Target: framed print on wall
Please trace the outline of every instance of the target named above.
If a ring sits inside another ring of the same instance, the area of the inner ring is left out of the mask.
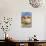
[[[27,28],[32,27],[32,12],[22,12],[21,15],[21,26],[24,27],[29,27]]]

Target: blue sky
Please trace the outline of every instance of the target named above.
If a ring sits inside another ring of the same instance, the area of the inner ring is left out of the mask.
[[[32,12],[22,12],[22,16],[32,16]]]

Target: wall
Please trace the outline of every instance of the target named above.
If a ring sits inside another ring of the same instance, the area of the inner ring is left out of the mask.
[[[0,0],[0,15],[1,17],[5,16],[8,17],[6,16],[11,17],[13,17],[13,20],[12,25],[10,31],[7,32],[9,33],[15,38],[18,40],[26,40],[30,38],[28,37],[32,37],[35,33],[36,34],[38,39],[40,40],[44,40],[45,39],[44,35],[45,31],[44,32],[45,27],[44,29],[45,25],[45,20],[44,22],[45,16],[43,15],[46,15],[45,11],[46,13],[46,9],[44,8],[32,8],[30,5],[28,0]],[[32,12],[32,28],[21,28],[21,12],[25,12],[28,11]],[[1,33],[3,32],[1,30],[0,35],[2,35]],[[5,39],[1,36],[0,37],[1,40],[2,38]]]
[[[44,27],[45,25],[44,31],[45,29],[44,33],[44,37],[46,40],[46,14],[45,16],[45,22]]]

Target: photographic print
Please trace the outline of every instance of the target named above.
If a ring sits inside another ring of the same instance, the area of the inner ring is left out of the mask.
[[[21,19],[21,23],[22,27],[32,27],[32,12],[22,12]]]

